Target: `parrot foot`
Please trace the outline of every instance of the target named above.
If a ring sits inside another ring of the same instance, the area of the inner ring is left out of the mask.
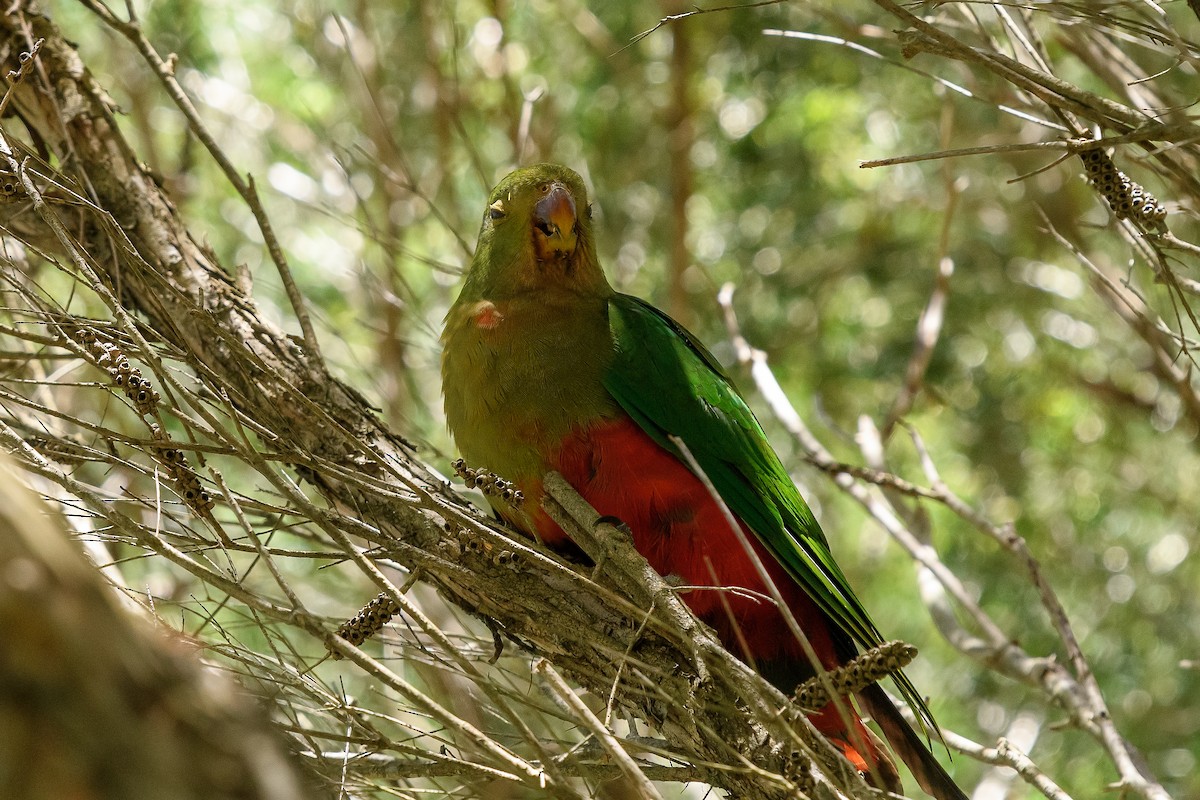
[[[610,515],[605,515],[598,518],[595,522],[593,527],[604,525],[609,525],[623,532],[632,538],[632,532],[626,523],[618,517]]]
[[[602,536],[606,530],[616,531],[625,536],[628,540],[632,542],[632,531],[625,522],[618,517],[611,515],[603,515],[596,519],[593,525],[593,531]],[[592,581],[596,581],[605,569],[606,557],[602,556],[594,565],[591,576]]]
[[[917,647],[899,640],[885,643],[865,651],[844,665],[828,671],[825,675],[808,679],[795,690],[794,701],[805,710],[819,710],[831,701],[829,688],[838,696],[856,694],[872,684],[906,667],[917,655]]]

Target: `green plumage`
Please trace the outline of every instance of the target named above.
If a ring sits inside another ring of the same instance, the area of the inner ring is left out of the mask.
[[[634,296],[615,294],[608,307],[616,355],[603,383],[626,412],[665,449],[678,451],[670,437],[681,439],[733,513],[740,518],[843,632],[863,647],[876,647],[884,640],[831,555],[826,537],[771,446],[758,421],[708,350],[692,335],[660,311]],[[937,730],[931,714],[904,673],[895,676],[904,697],[926,724]]]

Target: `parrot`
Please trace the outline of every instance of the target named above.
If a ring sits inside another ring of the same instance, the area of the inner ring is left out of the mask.
[[[613,290],[599,262],[587,189],[577,172],[557,164],[537,164],[512,171],[490,192],[475,251],[459,294],[447,312],[441,339],[444,411],[450,433],[464,461],[513,483],[525,496],[522,503],[487,497],[501,520],[552,547],[570,547],[564,531],[541,508],[544,475],[557,470],[600,514],[626,523],[636,548],[655,570],[693,589],[681,595],[693,614],[715,630],[722,643],[787,695],[816,671],[775,603],[744,544],[746,538],[826,671],[884,641],[832,555],[826,537],[733,381],[697,337],[647,301]],[[866,727],[854,705],[843,698],[808,716],[811,722],[868,780],[889,791],[902,791],[898,770],[879,738]],[[966,800],[963,794],[877,683],[856,696],[926,793],[940,800]],[[897,672],[896,683],[926,730],[939,730],[909,678]],[[705,474],[745,534],[740,538],[701,476]],[[740,587],[745,592],[704,591],[694,587]],[[691,453],[694,470],[677,441]]]

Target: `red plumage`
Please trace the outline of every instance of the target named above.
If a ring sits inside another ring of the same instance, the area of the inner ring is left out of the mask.
[[[813,672],[802,647],[775,606],[753,562],[706,487],[682,462],[655,442],[628,416],[576,429],[545,457],[600,514],[619,518],[630,527],[636,548],[659,574],[677,576],[685,587],[719,587],[748,590],[743,592],[695,588],[681,596],[698,618],[715,628],[726,647],[747,659],[787,693]],[[744,525],[743,530],[776,587],[826,670],[841,664],[831,633],[831,622]],[[846,724],[832,703],[810,717],[816,728],[832,740],[857,769],[894,776],[894,768],[846,700],[855,734],[848,735]],[[568,541],[564,533],[540,508],[532,518],[542,539],[552,546]],[[523,487],[530,496],[541,496],[541,486]],[[863,753],[850,742],[862,743]]]

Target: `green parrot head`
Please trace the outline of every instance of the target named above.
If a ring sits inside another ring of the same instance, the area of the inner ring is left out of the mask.
[[[555,164],[539,164],[513,171],[492,190],[483,218],[476,251],[464,290],[468,297],[486,297],[496,300],[533,291],[591,294],[610,292],[597,258],[591,224],[591,208],[582,179],[571,169]]]

